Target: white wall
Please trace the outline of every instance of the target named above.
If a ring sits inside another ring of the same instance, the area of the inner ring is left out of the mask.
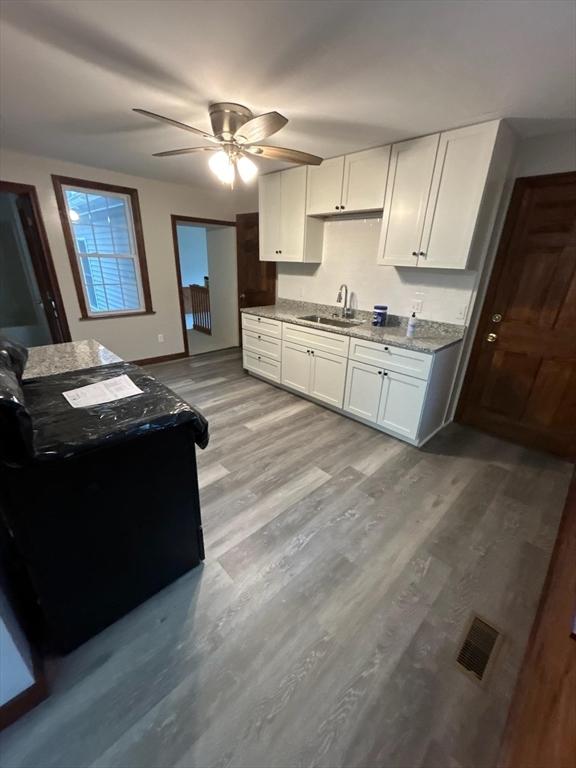
[[[206,235],[208,258],[208,268],[210,280],[210,300],[212,323],[212,335],[207,335],[194,330],[188,331],[189,351],[191,355],[232,347],[239,345],[238,292],[237,283],[236,244],[236,228],[229,226],[208,229]]]
[[[558,173],[576,170],[576,131],[568,131],[563,133],[538,136],[522,141],[519,146],[516,162],[515,173],[517,177]]]
[[[182,334],[170,214],[231,220],[235,219],[235,197],[227,188],[214,186],[214,190],[167,183],[87,166],[4,150],[0,155],[0,179],[34,185],[39,195],[41,209],[73,340],[95,338],[120,356],[128,360],[147,358],[182,352],[184,348]],[[139,196],[154,315],[88,320],[80,320],[80,312],[50,174],[64,175],[136,188]],[[158,334],[163,334],[165,343],[158,343]]]
[[[390,313],[404,315],[410,311],[413,298],[423,301],[422,318],[463,324],[475,278],[475,272],[457,272],[445,270],[417,270],[380,266],[376,262],[381,218],[329,221],[325,222],[322,264],[278,264],[278,296],[284,298],[334,304],[339,285],[344,282],[355,295],[353,306],[370,311],[376,303],[388,305]]]
[[[181,223],[177,225],[177,233],[182,286],[197,285],[204,285],[204,277],[209,275],[208,268],[208,260],[206,238],[206,229],[201,226]]]

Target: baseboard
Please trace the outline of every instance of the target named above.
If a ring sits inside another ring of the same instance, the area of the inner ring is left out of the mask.
[[[167,362],[174,361],[190,357],[186,352],[180,352],[167,355],[130,361],[133,364],[142,366],[151,364]]]
[[[45,674],[39,662],[34,657],[34,667],[33,672],[35,680],[33,684],[9,701],[0,706],[0,731],[5,729],[48,697],[49,692]]]

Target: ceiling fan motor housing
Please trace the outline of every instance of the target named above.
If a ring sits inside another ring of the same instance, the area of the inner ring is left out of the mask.
[[[247,107],[235,103],[223,102],[210,105],[209,110],[210,119],[214,135],[219,139],[226,141],[230,141],[238,129],[253,117],[253,113]]]

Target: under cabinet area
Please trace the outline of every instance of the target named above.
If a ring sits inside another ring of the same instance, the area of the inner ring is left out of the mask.
[[[459,353],[459,342],[433,353],[385,344],[316,328],[242,313],[244,368],[253,374],[320,403],[415,445],[421,445],[443,426]]]

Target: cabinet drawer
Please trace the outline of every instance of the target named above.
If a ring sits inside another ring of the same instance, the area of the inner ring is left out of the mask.
[[[308,347],[346,357],[348,356],[349,343],[350,341],[349,337],[302,326],[285,323],[283,325],[283,340],[300,344]]]
[[[270,318],[242,313],[242,326],[243,330],[248,330],[274,337],[275,338],[281,338],[282,332],[282,324],[280,321]]]
[[[281,372],[281,362],[268,358],[250,351],[244,350],[243,355],[243,367],[248,370],[258,374],[273,381],[280,382]]]
[[[364,340],[351,338],[349,359],[381,367],[389,370],[427,380],[432,360],[432,355],[420,352]]]
[[[242,339],[243,349],[257,354],[264,355],[269,358],[277,361],[281,361],[281,343],[280,339],[269,336],[264,333],[257,333],[253,331],[243,330]]]

